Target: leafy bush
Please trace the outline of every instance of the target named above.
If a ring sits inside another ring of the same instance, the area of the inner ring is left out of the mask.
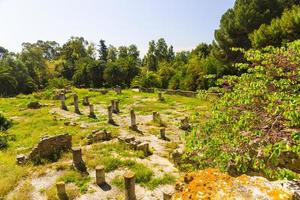
[[[72,84],[72,82],[64,78],[52,78],[54,79],[49,79],[48,82],[48,88],[51,89],[62,89]]]
[[[12,126],[12,122],[6,118],[5,118],[3,114],[0,113],[0,131],[5,131],[11,127]]]
[[[300,88],[300,40],[281,48],[269,47],[260,51],[256,50],[251,50],[244,52],[245,57],[250,64],[238,64],[237,67],[241,69],[247,69],[248,72],[240,76],[228,76],[218,82],[221,84],[225,82],[229,87],[229,91],[224,94],[215,105],[213,109],[211,119],[206,123],[194,129],[191,135],[187,136],[187,147],[190,158],[193,162],[197,163],[198,167],[203,168],[210,166],[217,167],[235,174],[258,172],[271,179],[286,178],[295,178],[295,172],[299,172],[300,156],[300,147],[299,132],[295,131],[300,127],[300,96],[299,92]]]

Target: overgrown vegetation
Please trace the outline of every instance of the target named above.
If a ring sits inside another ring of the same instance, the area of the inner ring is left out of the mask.
[[[221,99],[217,101],[212,112],[211,119],[202,126],[194,129],[193,134],[187,137],[189,151],[193,154],[192,158],[202,169],[209,166],[218,167],[234,174],[249,173],[259,173],[271,179],[287,178],[291,179],[296,177],[299,172],[300,140],[300,135],[299,131],[300,123],[300,96],[299,92],[300,88],[300,40],[281,48],[269,47],[260,51],[256,50],[244,51],[245,57],[250,64],[238,64],[237,67],[248,71],[240,76],[226,76],[219,83],[227,83],[229,91],[225,92]]]

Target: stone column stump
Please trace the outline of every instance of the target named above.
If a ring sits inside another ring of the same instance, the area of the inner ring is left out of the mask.
[[[83,105],[85,106],[89,106],[90,104],[88,95],[87,97],[86,95],[83,99]]]
[[[114,125],[116,124],[112,117],[112,106],[108,106],[107,111],[108,109],[108,123]]]
[[[82,151],[80,147],[74,147],[76,148],[72,148],[73,158],[73,164],[75,168],[82,172],[86,172],[87,170],[87,169],[83,160],[82,159]]]
[[[131,124],[129,128],[134,131],[138,131],[138,129],[136,123],[136,116],[134,110],[131,110],[130,112]]]
[[[78,114],[81,114],[79,108],[78,99],[78,95],[77,94],[73,94],[74,102],[74,108],[75,108],[74,112]]]
[[[68,109],[65,102],[66,98],[64,93],[61,93],[60,95],[61,105],[61,109],[64,110],[68,111]]]
[[[105,170],[104,166],[97,166],[95,172],[96,170],[96,184],[99,185],[99,186],[104,184],[105,182]]]
[[[124,175],[125,191],[125,200],[136,200],[135,187],[135,174],[133,172],[127,171]]]
[[[96,118],[96,116],[94,112],[94,105],[90,104],[89,105],[89,110],[90,108],[89,117],[92,118]]]
[[[65,187],[65,183],[63,182],[58,182],[56,185],[57,191],[57,195],[60,200],[68,200],[68,198]]]

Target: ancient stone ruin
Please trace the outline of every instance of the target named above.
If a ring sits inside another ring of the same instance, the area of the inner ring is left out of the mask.
[[[115,92],[118,94],[121,94],[122,92],[122,90],[120,86],[116,86],[115,88]]]
[[[161,101],[161,102],[165,100],[164,97],[163,97],[161,92],[159,92],[158,95],[158,100]]]
[[[160,137],[159,138],[166,141],[170,141],[170,140],[166,135],[166,129],[165,128],[161,128],[160,131]]]
[[[104,141],[108,141],[112,139],[112,133],[110,132],[105,131],[107,130],[100,131],[102,130],[94,130],[91,134],[87,136],[88,144],[92,144],[98,142]]]
[[[27,108],[32,109],[37,109],[41,108],[42,105],[37,101],[32,101],[34,102],[30,102],[27,106]]]
[[[104,166],[97,166],[95,170],[96,182],[97,185],[100,186],[106,183],[105,178],[105,170]]]
[[[77,94],[73,94],[74,102],[74,112],[77,114],[81,114],[79,108],[78,99],[78,95]]]
[[[65,93],[61,93],[60,95],[61,105],[61,109],[64,110],[68,111],[68,109],[65,102],[66,98]]]
[[[90,104],[88,95],[87,97],[86,95],[83,99],[83,105],[85,106],[89,106]]]
[[[72,146],[72,138],[69,134],[65,134],[63,135],[59,135],[51,137],[46,136],[41,139],[37,146],[33,148],[29,155],[27,157],[24,155],[18,155],[17,158],[17,162],[18,164],[22,164],[29,160],[34,162],[38,162],[42,159],[51,159],[60,155],[61,153],[62,152],[70,150]]]
[[[107,111],[108,109],[108,123],[113,125],[117,125],[116,124],[112,117],[112,106],[108,106]]]
[[[65,182],[58,182],[57,184],[56,182],[57,195],[60,200],[67,200],[69,199],[67,193],[66,194]]]
[[[94,105],[90,104],[89,105],[89,115],[87,115],[91,118],[96,118],[96,116],[94,110]]]
[[[136,199],[135,188],[135,174],[133,173],[134,172],[129,171],[125,172],[124,176],[125,194],[125,200],[136,200],[137,198]]]
[[[136,122],[136,116],[134,110],[131,110],[130,113],[131,124],[129,128],[134,131],[138,131],[138,128]]]
[[[190,126],[188,117],[185,117],[185,118],[181,120],[181,122],[180,129],[185,130],[190,130],[191,128],[191,124]]]
[[[145,142],[137,141],[136,142],[135,137],[118,137],[118,139],[119,141],[124,143],[128,145],[131,149],[138,151],[142,151],[144,154],[144,156],[148,156],[152,154],[152,152],[150,150],[149,143]]]
[[[119,107],[119,100],[111,100],[112,111],[114,114],[118,114],[120,112]]]
[[[154,89],[152,88],[148,88],[140,87],[139,90],[141,92],[150,93],[154,93]]]
[[[86,166],[82,158],[82,151],[80,147],[74,147],[76,148],[72,148],[73,158],[73,164],[76,169],[82,172],[86,172],[87,170]]]

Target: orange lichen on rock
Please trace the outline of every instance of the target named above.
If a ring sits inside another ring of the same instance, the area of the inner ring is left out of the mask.
[[[186,174],[176,185],[177,192],[173,195],[172,200],[201,200],[218,199],[222,200],[231,199],[256,199],[285,200],[292,199],[292,192],[285,190],[287,189],[282,188],[275,184],[273,184],[266,179],[259,177],[251,177],[244,175],[236,178],[231,176],[226,173],[223,173],[216,169],[209,168],[198,172],[194,172]]]

